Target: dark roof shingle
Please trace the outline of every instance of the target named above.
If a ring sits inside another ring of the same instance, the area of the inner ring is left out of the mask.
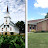
[[[28,21],[28,23],[35,23],[43,20],[48,19],[48,18],[46,18],[42,19],[32,20]]]

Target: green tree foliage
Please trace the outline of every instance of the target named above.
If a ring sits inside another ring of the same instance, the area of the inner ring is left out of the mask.
[[[46,14],[45,18],[48,18],[48,12],[47,15]]]
[[[17,36],[19,35],[13,36],[9,36],[5,35],[7,36],[0,36],[0,48],[25,48],[25,37],[23,36]]]
[[[15,24],[19,29],[19,35],[21,33],[25,33],[25,25],[23,21],[19,21]]]

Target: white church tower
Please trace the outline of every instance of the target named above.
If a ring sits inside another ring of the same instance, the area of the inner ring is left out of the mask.
[[[11,32],[14,32],[14,34],[19,33],[19,27],[18,29],[12,21],[11,22],[11,17],[9,15],[8,7],[7,5],[7,9],[6,16],[4,18],[4,22],[1,26],[0,24],[0,33],[2,34],[6,34],[4,33],[8,32],[6,33],[10,35]]]
[[[10,31],[9,28],[9,24],[11,20],[11,17],[9,15],[8,7],[7,5],[7,9],[6,16],[4,18],[4,31],[9,32]]]
[[[4,25],[9,25],[10,21],[11,21],[11,17],[9,15],[8,7],[7,5],[7,9],[6,16],[4,18]]]

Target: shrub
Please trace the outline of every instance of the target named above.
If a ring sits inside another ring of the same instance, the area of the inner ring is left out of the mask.
[[[41,32],[46,32],[42,30]]]
[[[16,35],[17,36],[6,36],[8,35],[4,36],[2,35],[0,38],[0,48],[25,48],[25,37]]]
[[[42,31],[44,30],[40,31],[35,32],[37,33],[47,33],[48,31]]]
[[[34,29],[32,29],[31,32],[36,32],[36,30]]]

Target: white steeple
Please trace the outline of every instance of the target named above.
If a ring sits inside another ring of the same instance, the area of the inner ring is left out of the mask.
[[[4,25],[9,25],[11,19],[9,15],[8,6],[7,4],[7,9],[6,16],[4,18]],[[7,21],[7,22],[6,23],[6,21]]]
[[[12,18],[8,15],[10,14],[8,8],[8,4],[7,7],[6,16],[4,17],[9,17],[10,19]]]

